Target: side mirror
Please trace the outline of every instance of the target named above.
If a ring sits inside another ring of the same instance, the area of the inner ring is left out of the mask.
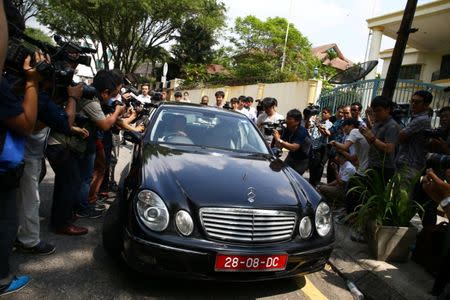
[[[123,136],[125,140],[130,142],[134,144],[138,144],[141,142],[142,138],[142,133],[134,131],[124,131]]]
[[[281,157],[282,155],[283,154],[281,149],[276,147],[272,148],[272,150],[273,154],[277,157]]]

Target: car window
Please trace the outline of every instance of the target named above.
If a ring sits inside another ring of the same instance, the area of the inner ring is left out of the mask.
[[[161,109],[156,117],[149,136],[150,142],[159,143],[189,145],[193,145],[244,152],[255,153],[268,153],[267,147],[250,120],[244,117],[224,112],[218,112],[206,109],[195,108],[166,107]]]

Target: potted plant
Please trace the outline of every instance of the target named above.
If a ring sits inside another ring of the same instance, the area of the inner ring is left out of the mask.
[[[356,181],[355,186],[348,191],[349,193],[354,192],[360,195],[361,203],[349,217],[353,220],[353,225],[361,230],[365,231],[370,251],[374,255],[377,260],[399,262],[408,260],[410,248],[415,242],[417,234],[417,228],[412,226],[410,221],[417,212],[423,211],[423,208],[416,202],[409,199],[408,191],[412,190],[419,178],[419,176],[409,183],[404,180],[402,174],[402,170],[396,172],[392,178],[385,184],[380,174],[372,170],[367,170],[366,175],[368,179],[355,178]]]

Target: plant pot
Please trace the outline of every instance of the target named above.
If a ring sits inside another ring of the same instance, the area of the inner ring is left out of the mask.
[[[411,247],[415,242],[417,234],[417,227],[411,227],[377,226],[373,223],[369,224],[368,241],[369,249],[376,259],[381,261],[400,262],[404,262],[408,261]]]

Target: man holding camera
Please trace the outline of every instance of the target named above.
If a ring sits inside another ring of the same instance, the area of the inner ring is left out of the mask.
[[[23,156],[25,137],[33,132],[37,116],[37,105],[40,76],[35,67],[31,65],[31,58],[29,55],[23,63],[22,68],[25,74],[24,96],[22,101],[14,94],[9,82],[4,77],[0,77],[0,173],[0,187],[1,191],[0,210],[0,296],[16,292],[25,286],[31,279],[27,276],[15,276],[10,273],[9,260],[17,231],[16,199],[17,189],[23,168]],[[4,5],[11,9],[11,4],[7,1],[0,1],[0,70],[2,74],[8,43],[8,27]],[[36,64],[44,60],[44,56],[36,52],[35,57]],[[11,151],[12,146],[15,146],[15,150]]]
[[[117,105],[113,114],[107,117],[103,113],[100,101],[106,102],[117,95],[122,84],[122,79],[111,71],[100,70],[94,78],[93,86],[95,87],[97,95],[91,99],[82,98],[79,102],[80,111],[78,125],[88,131],[90,136],[85,139],[79,138],[74,139],[69,136],[52,132],[46,152],[49,161],[55,173],[55,179],[51,219],[51,225],[57,234],[74,235],[82,235],[88,232],[87,228],[73,225],[73,211],[76,207],[80,213],[98,215],[88,204],[88,195],[95,156],[96,147],[95,143],[97,128],[101,130],[108,130],[116,123],[117,119],[123,112],[125,108],[121,105]]]
[[[323,108],[321,113],[322,117],[320,121],[317,118],[317,114],[312,115],[310,121],[312,125],[309,130],[310,134],[312,138],[312,149],[310,154],[309,163],[309,171],[310,175],[309,182],[314,187],[320,183],[321,179],[324,169],[324,167],[328,159],[328,151],[327,147],[328,141],[328,137],[331,135],[329,130],[333,125],[329,120],[331,116],[331,109],[327,107]]]
[[[285,163],[291,167],[301,175],[308,169],[309,154],[311,143],[311,138],[305,127],[301,126],[302,116],[301,112],[296,109],[292,109],[287,113],[286,120],[286,127],[281,134],[274,129],[273,134],[275,145],[282,149],[285,148],[289,150],[288,155],[285,160]]]
[[[277,100],[274,98],[267,97],[262,100],[262,106],[264,110],[258,117],[256,121],[257,126],[263,135],[268,145],[271,145],[273,138],[272,133],[266,134],[270,132],[265,132],[264,124],[275,124],[284,119],[284,117],[276,111],[277,104]]]
[[[428,143],[426,146],[429,152],[433,153],[432,158],[427,160],[426,161],[427,168],[433,167],[434,173],[442,179],[446,179],[445,169],[440,161],[436,161],[436,157],[444,158],[448,155],[450,155],[450,107],[448,106],[440,109],[438,113],[440,120],[440,127],[436,129],[427,131],[426,134],[428,138]],[[423,206],[424,210],[422,218],[422,223],[424,227],[433,226],[436,224],[437,218],[437,204],[427,196],[428,192],[422,188],[422,185],[418,184],[415,187],[413,195],[415,200]]]
[[[425,166],[425,159],[426,151],[425,147],[427,140],[425,130],[431,129],[431,119],[429,115],[429,107],[432,101],[433,97],[431,93],[424,90],[414,92],[410,102],[412,115],[412,116],[410,121],[406,127],[400,130],[398,138],[399,146],[396,158],[396,168],[401,171],[404,179],[410,182],[421,172]]]

